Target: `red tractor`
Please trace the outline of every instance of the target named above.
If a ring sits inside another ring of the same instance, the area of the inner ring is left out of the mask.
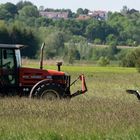
[[[57,99],[67,98],[71,98],[84,93],[87,91],[84,75],[80,75],[75,81],[71,83],[70,81],[71,77],[65,73],[61,71],[60,72],[60,68],[62,64],[61,62],[57,63],[58,69],[58,70],[47,70],[43,69],[43,53],[44,43],[42,46],[41,54],[40,69],[34,68],[21,67],[21,60],[20,49],[24,47],[24,45],[23,45],[22,45],[0,44],[0,96],[10,96],[19,95],[20,97],[25,96],[27,96],[31,98],[41,98],[50,100]],[[80,79],[82,84],[82,89],[75,92],[75,93],[71,94],[70,89],[70,87],[79,79]]]

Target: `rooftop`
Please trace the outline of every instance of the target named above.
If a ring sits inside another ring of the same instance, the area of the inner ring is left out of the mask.
[[[0,48],[5,48],[18,49],[25,47],[25,45],[17,44],[0,44]]]

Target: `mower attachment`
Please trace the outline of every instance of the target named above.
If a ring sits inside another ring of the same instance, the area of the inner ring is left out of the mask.
[[[81,90],[79,90],[74,93],[70,95],[71,98],[85,93],[86,91],[87,93],[87,88],[84,75],[83,74],[79,76],[70,86],[71,86],[76,82],[79,80],[81,80],[82,85]]]
[[[138,99],[139,101],[140,99],[140,94],[138,90],[129,90],[131,89],[125,91],[130,94],[134,94]]]

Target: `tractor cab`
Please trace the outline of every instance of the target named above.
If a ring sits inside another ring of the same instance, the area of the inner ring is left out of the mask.
[[[4,44],[0,44],[0,85],[1,85],[5,87],[12,87],[17,85],[18,83],[18,79],[17,75],[19,67],[21,66],[21,62],[20,51],[19,49],[24,46],[22,45],[14,45]]]

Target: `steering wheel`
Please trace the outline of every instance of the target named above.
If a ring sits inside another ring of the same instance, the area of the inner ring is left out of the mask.
[[[8,62],[3,65],[2,66],[2,67],[9,68],[10,68],[10,66],[11,62]]]

